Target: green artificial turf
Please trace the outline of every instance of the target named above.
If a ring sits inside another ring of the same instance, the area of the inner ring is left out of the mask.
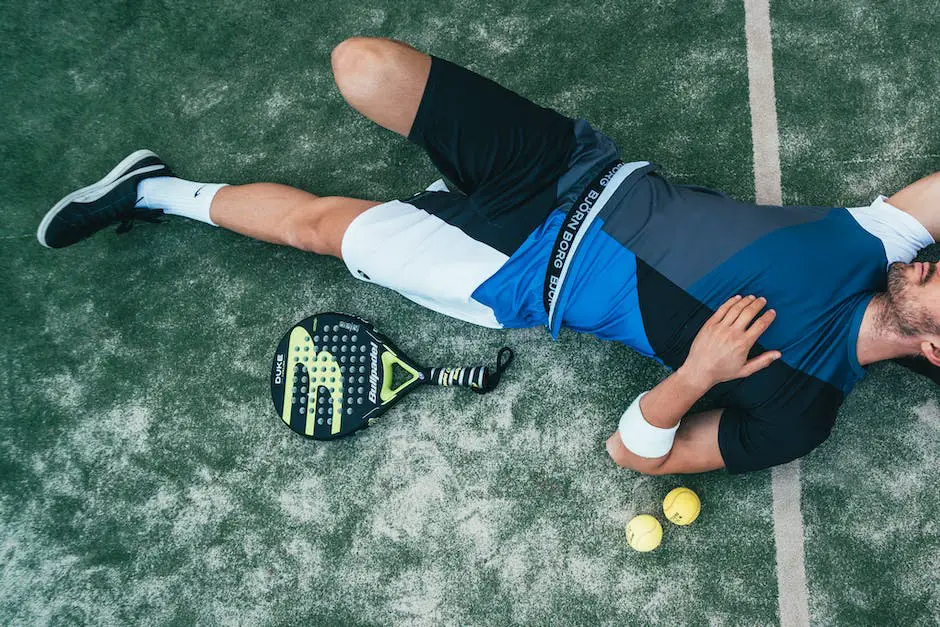
[[[912,181],[940,169],[940,102],[936,97],[940,81],[936,63],[940,52],[940,6],[930,1],[890,5],[852,1],[817,3],[805,1],[773,4],[774,50],[785,202],[826,202],[856,206],[868,204],[878,194],[890,195]],[[802,462],[806,560],[811,616],[820,624],[886,625],[936,625],[940,612],[940,575],[935,563],[940,552],[940,529],[931,513],[940,509],[940,394],[934,384],[893,364],[875,364],[844,405],[830,441]],[[940,250],[935,246],[922,252],[922,259],[938,260]]]
[[[739,2],[337,2],[103,2],[25,2],[0,5],[0,189],[0,383],[0,622],[7,624],[774,624],[778,620],[770,473],[648,478],[615,468],[602,446],[628,401],[663,378],[663,367],[620,346],[567,332],[554,344],[542,328],[495,332],[433,314],[389,291],[352,279],[341,262],[255,241],[182,219],[139,225],[123,237],[107,232],[62,251],[42,249],[33,235],[42,215],[63,194],[97,179],[131,150],[151,147],[182,176],[203,181],[287,183],[320,194],[386,199],[408,196],[438,176],[421,151],[348,109],[331,81],[329,50],[351,34],[391,36],[470,67],[568,115],[585,117],[618,142],[625,158],[656,160],[675,178],[754,197],[743,5]],[[814,16],[811,2],[772,4],[784,185],[787,202],[864,203],[937,164],[937,71],[937,10],[924,0],[898,7],[838,0],[828,14]],[[938,613],[936,507],[937,391],[888,366],[876,368],[846,405],[832,440],[804,461],[807,569],[814,622],[928,624]],[[269,362],[281,333],[302,317],[321,310],[344,310],[371,320],[407,352],[424,363],[476,363],[510,344],[518,356],[498,392],[482,397],[451,388],[418,391],[357,438],[326,444],[307,441],[279,425],[268,396]],[[642,556],[626,547],[622,526],[636,513],[659,513],[662,496],[681,483],[701,494],[703,514],[690,528],[667,526],[661,549]],[[907,45],[870,45],[861,10],[879,13],[884,35],[908,32]],[[856,81],[846,67],[866,68]]]

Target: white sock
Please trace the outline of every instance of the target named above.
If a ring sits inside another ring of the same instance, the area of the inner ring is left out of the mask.
[[[163,209],[166,214],[177,215],[201,221],[212,225],[217,226],[210,218],[210,208],[212,200],[219,189],[227,184],[210,184],[194,182],[172,177],[155,177],[146,179],[139,183],[137,191],[138,199],[136,207],[151,209]]]

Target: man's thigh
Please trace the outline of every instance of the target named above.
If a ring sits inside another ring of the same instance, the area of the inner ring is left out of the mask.
[[[404,136],[425,149],[436,166],[460,191],[473,197],[476,213],[489,218],[498,217],[526,203],[530,212],[533,198],[553,196],[556,181],[566,172],[575,142],[574,121],[553,110],[539,106],[495,82],[451,62],[427,55],[401,42],[375,38],[351,38],[338,45],[333,54],[334,75],[341,92],[351,106],[380,125]],[[553,198],[535,204],[550,208]]]
[[[332,255],[341,258],[343,238],[350,224],[360,215],[372,208],[383,203],[376,201],[342,197],[319,197],[317,201],[317,212],[316,225],[312,230],[318,240],[318,253]]]
[[[424,148],[436,166],[462,192],[474,198],[476,207],[489,218],[498,217],[546,190],[554,191],[557,181],[568,168],[570,155],[575,145],[574,121],[548,108],[541,107],[495,82],[458,65],[437,57],[432,57],[428,80],[408,138]]]
[[[357,111],[376,123],[404,137],[408,136],[424,92],[431,65],[431,57],[404,43],[384,38],[354,37],[341,42],[332,52],[332,67],[335,81],[344,99]]]
[[[458,213],[469,199],[461,194],[443,191],[423,193],[414,198],[383,203],[359,213],[346,228],[341,243],[341,256],[351,274],[358,279],[386,287],[431,310],[479,325],[498,328],[502,326],[492,308],[474,298],[474,292],[508,260],[508,256],[486,241],[471,237],[465,230],[414,204],[416,198],[434,197],[439,208],[447,207]]]

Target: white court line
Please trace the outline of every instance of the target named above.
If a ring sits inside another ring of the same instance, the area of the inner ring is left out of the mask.
[[[774,529],[778,586],[778,603],[781,627],[804,627],[809,625],[808,593],[804,560],[804,528],[801,510],[800,463],[796,460],[788,464],[772,468],[772,489]]]
[[[772,58],[772,44],[769,9],[769,0],[744,0],[749,84],[749,96],[752,121],[755,190],[757,202],[764,204],[782,204],[779,140]],[[772,491],[779,615],[782,627],[809,626],[808,594],[804,558],[804,531],[800,500],[801,496],[799,460],[772,470]]]
[[[781,179],[779,152],[779,142],[772,57],[772,48],[769,11],[769,0],[744,0],[749,86],[749,97],[752,121],[752,139],[753,143],[755,188],[757,202],[767,204],[782,204]]]

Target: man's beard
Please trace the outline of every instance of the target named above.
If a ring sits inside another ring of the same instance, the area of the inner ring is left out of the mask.
[[[940,327],[929,310],[916,305],[911,292],[911,284],[904,274],[904,264],[897,262],[890,264],[887,277],[887,290],[880,296],[883,303],[879,318],[879,329],[883,332],[893,332],[904,337],[915,337],[931,334],[940,335]]]

